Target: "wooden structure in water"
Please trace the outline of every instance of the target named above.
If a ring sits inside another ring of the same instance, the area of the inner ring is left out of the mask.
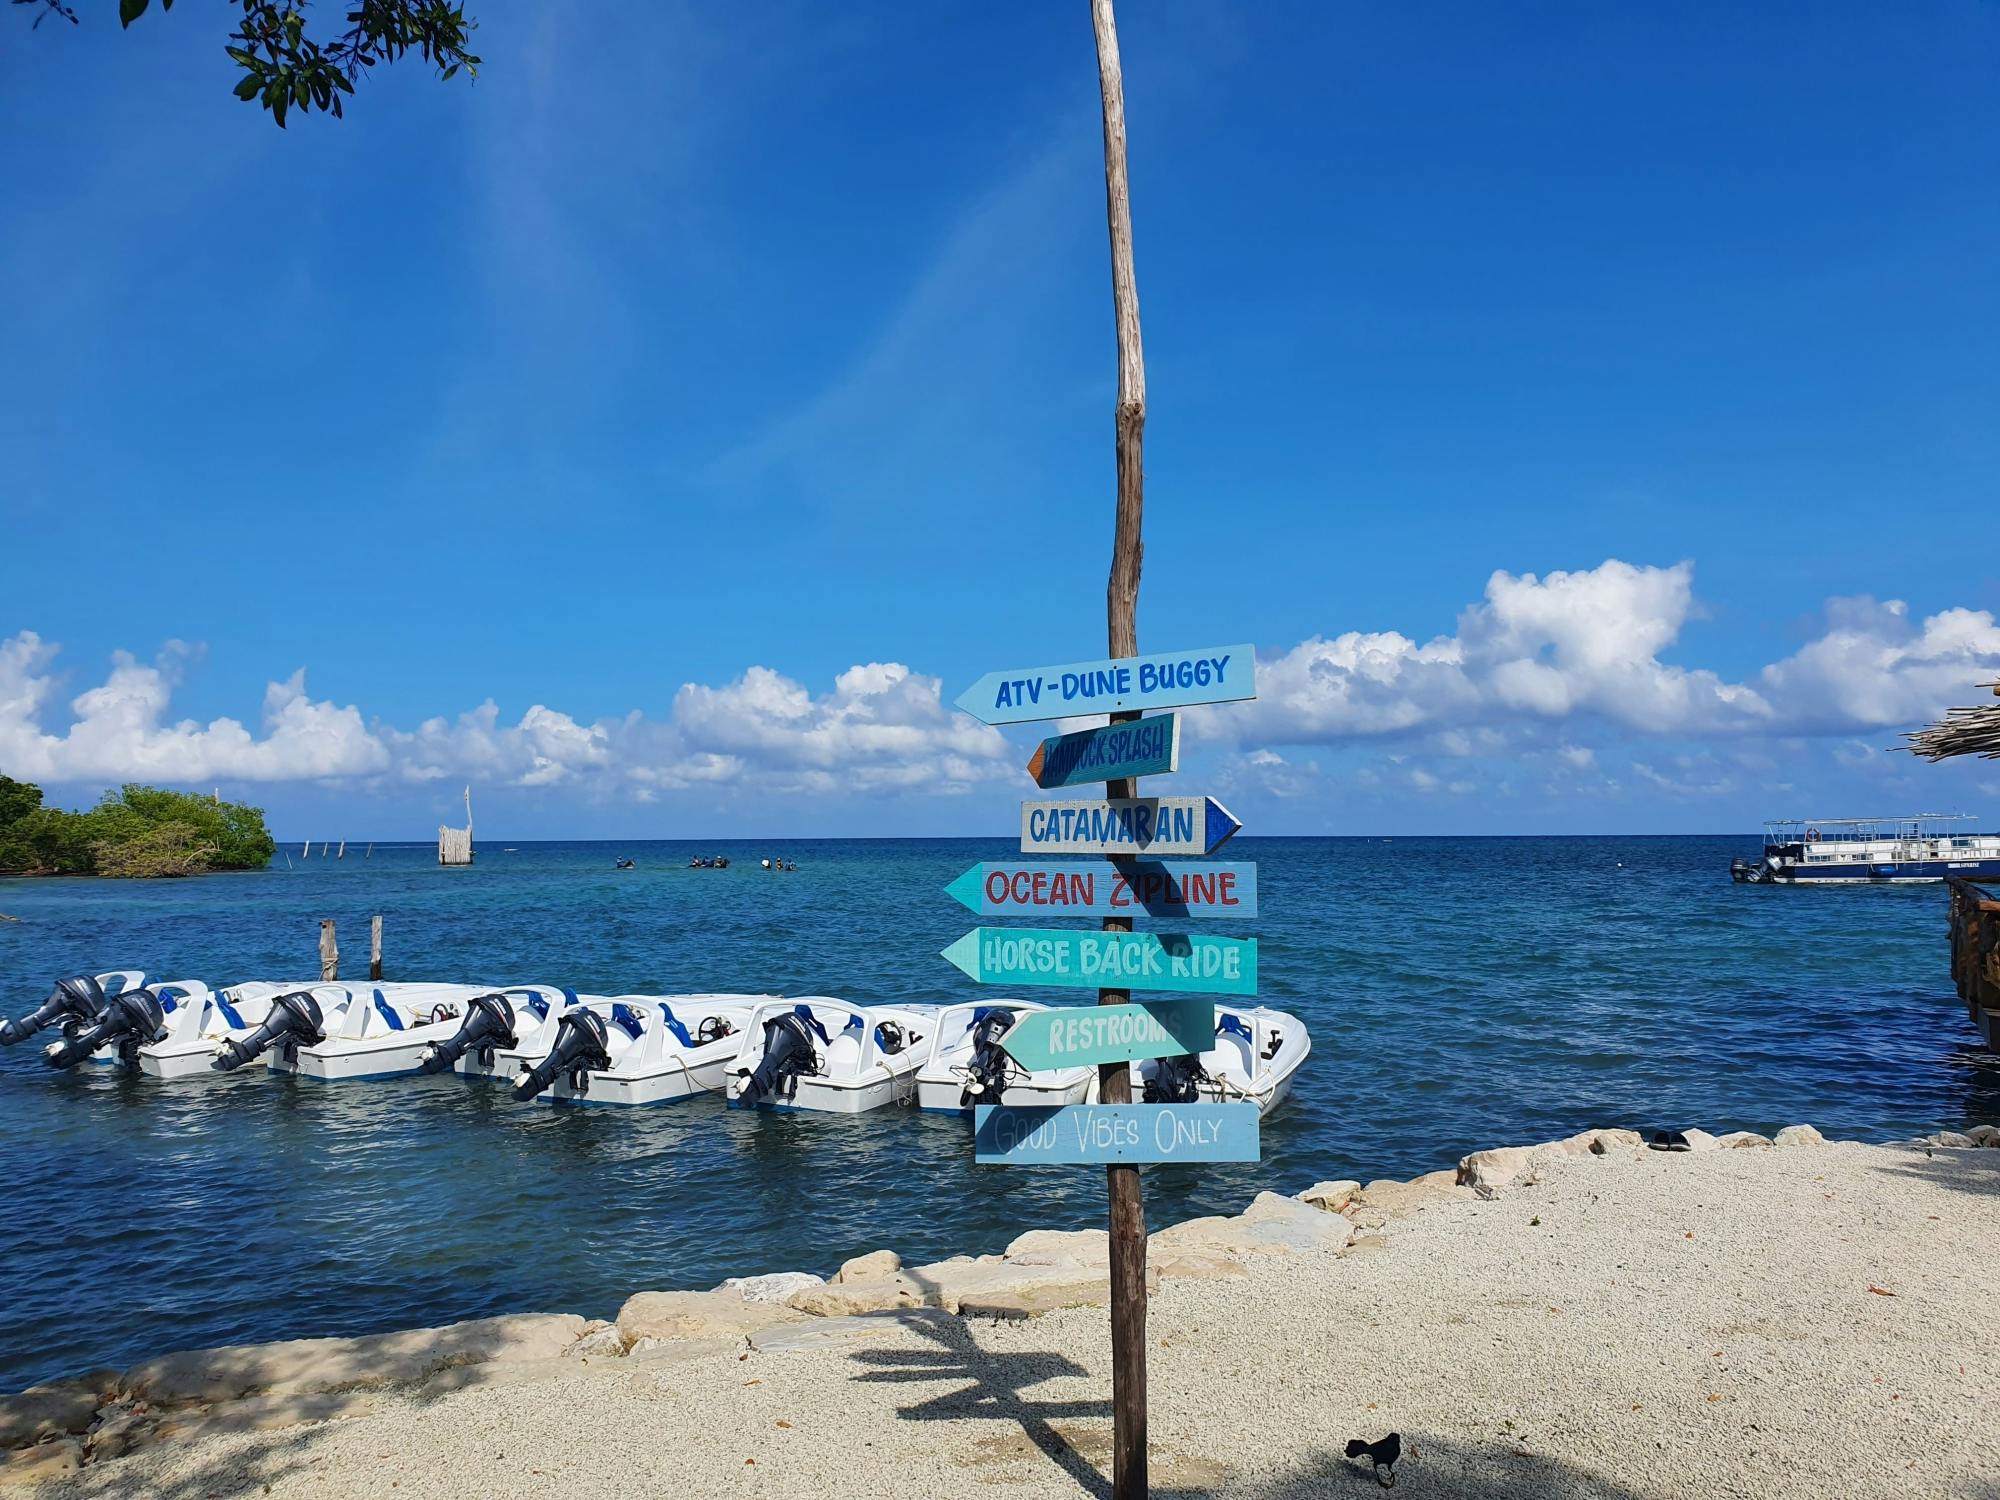
[[[440,825],[438,840],[438,862],[442,865],[471,865],[473,861],[473,825],[469,786],[464,790],[467,824],[462,830]]]
[[[2000,903],[1981,887],[1953,876],[1947,879],[1950,895],[1951,969],[1958,991],[1988,1047],[2000,1052]]]

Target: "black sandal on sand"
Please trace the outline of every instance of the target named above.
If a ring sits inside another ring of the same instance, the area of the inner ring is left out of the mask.
[[[1656,1131],[1650,1145],[1650,1150],[1686,1152],[1692,1148],[1683,1133],[1676,1131]]]

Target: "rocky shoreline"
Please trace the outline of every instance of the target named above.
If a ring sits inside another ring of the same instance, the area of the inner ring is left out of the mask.
[[[140,1453],[236,1435],[371,1416],[399,1402],[431,1400],[474,1388],[516,1388],[606,1369],[649,1371],[720,1357],[845,1347],[899,1319],[1015,1320],[1108,1301],[1107,1238],[1102,1230],[1028,1230],[1000,1253],[909,1266],[887,1248],[850,1259],[828,1276],[801,1271],[732,1279],[713,1290],[638,1291],[610,1321],[543,1313],[477,1319],[441,1327],[351,1338],[309,1339],[170,1354],[132,1367],[43,1385],[0,1400],[0,1487],[91,1477]],[[1575,1164],[1647,1152],[1647,1143],[1631,1130],[1601,1129],[1540,1145],[1475,1151],[1450,1169],[1402,1181],[1325,1181],[1290,1196],[1264,1191],[1238,1215],[1201,1218],[1161,1228],[1149,1240],[1149,1288],[1169,1283],[1242,1281],[1280,1264],[1379,1248],[1395,1222],[1436,1206],[1501,1200]],[[1768,1137],[1741,1131],[1718,1136],[1690,1128],[1671,1143],[1675,1153],[1773,1152],[1807,1170],[1823,1139],[1802,1124]],[[1986,1125],[1887,1145],[1901,1152],[1932,1156],[2000,1147],[2000,1127]]]

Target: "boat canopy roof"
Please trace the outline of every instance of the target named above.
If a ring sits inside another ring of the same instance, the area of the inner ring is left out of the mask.
[[[1923,836],[1948,832],[1942,825],[1976,820],[1976,814],[1925,812],[1900,816],[1863,818],[1791,819],[1767,820],[1764,826],[1766,845],[1843,840],[1863,840]]]

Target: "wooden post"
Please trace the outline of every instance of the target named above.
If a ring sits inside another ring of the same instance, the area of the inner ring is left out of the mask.
[[[335,981],[338,976],[338,951],[335,933],[335,922],[331,919],[322,919],[320,926],[319,951],[322,981]]]
[[[382,980],[382,929],[383,919],[379,914],[371,917],[370,932],[370,968],[369,977],[371,981],[378,982]]]
[[[1091,0],[1100,75],[1108,220],[1119,374],[1115,414],[1116,512],[1112,561],[1107,588],[1108,653],[1114,658],[1138,655],[1136,607],[1142,565],[1143,463],[1145,377],[1132,238],[1122,77],[1112,0]],[[1113,1385],[1113,1500],[1141,1500],[1148,1494],[1146,1361],[1145,1352],[1147,1239],[1139,1168],[1134,1165],[1107,1166]],[[1131,1102],[1129,1065],[1120,1062],[1100,1067],[1100,1098],[1111,1105]],[[1108,797],[1136,795],[1132,780],[1113,780],[1105,784]],[[1128,991],[1100,989],[1099,1004],[1126,1003]],[[1131,931],[1129,919],[1106,918],[1104,931]],[[1112,715],[1113,722],[1140,718],[1140,714]]]

